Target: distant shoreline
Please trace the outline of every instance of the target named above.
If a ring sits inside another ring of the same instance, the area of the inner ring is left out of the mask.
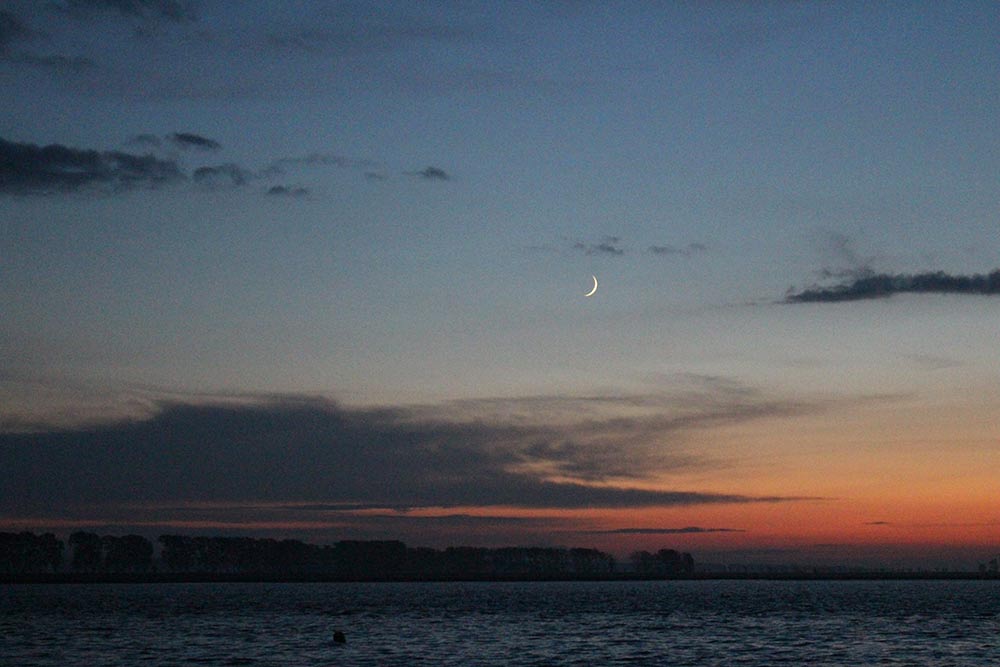
[[[961,572],[904,572],[784,573],[707,573],[668,577],[654,577],[625,573],[597,576],[507,576],[408,577],[404,576],[374,578],[333,576],[325,574],[222,573],[56,573],[0,574],[0,585],[25,584],[91,584],[222,583],[435,583],[458,582],[584,582],[649,581],[713,581],[736,580],[795,581],[862,581],[937,580],[983,580],[1000,582],[1000,575],[993,573]]]

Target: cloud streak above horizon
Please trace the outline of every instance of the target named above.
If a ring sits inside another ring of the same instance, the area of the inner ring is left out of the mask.
[[[745,533],[746,531],[742,529],[726,528],[707,528],[695,526],[688,526],[679,528],[624,528],[604,530],[580,531],[585,534],[598,535],[672,535],[677,534],[681,535],[692,534],[725,533]]]
[[[806,500],[806,496],[753,496],[736,493],[651,488],[650,475],[718,463],[685,451],[684,434],[694,429],[802,412],[807,406],[752,395],[706,395],[702,407],[671,412],[668,403],[637,397],[524,400],[517,406],[477,403],[428,408],[350,409],[325,400],[270,401],[257,404],[165,404],[149,417],[94,426],[0,435],[0,483],[8,492],[0,502],[2,513],[51,512],[74,506],[110,506],[141,503],[233,502],[357,504],[390,507],[506,506],[531,508],[646,507]],[[580,407],[579,400],[592,407],[589,419],[564,419]],[[518,409],[533,413],[532,419],[517,418]]]
[[[831,287],[814,287],[797,292],[791,292],[783,299],[784,303],[830,303],[885,298],[896,294],[909,293],[925,294],[929,293],[969,295],[1000,295],[1000,268],[987,274],[959,275],[950,274],[940,271],[915,274],[888,274],[882,273],[862,275],[851,280]]]

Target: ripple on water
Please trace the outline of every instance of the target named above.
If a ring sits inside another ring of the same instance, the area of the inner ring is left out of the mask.
[[[70,664],[107,665],[325,665],[749,665],[808,664],[812,667],[866,664],[981,667],[1000,653],[1000,582],[745,582],[721,581],[510,584],[182,584],[173,585],[11,586],[0,599],[0,654],[5,662],[43,667]],[[346,645],[331,641],[335,628],[347,633]]]

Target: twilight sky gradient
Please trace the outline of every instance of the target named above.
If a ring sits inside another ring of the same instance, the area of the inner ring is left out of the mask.
[[[666,546],[692,551],[698,559],[966,566],[1000,552],[1000,273],[1000,162],[1000,7],[994,2],[748,2],[354,3],[149,0],[0,0],[0,529],[267,534],[309,539],[398,538],[414,545],[584,544],[622,553]],[[586,299],[594,273],[601,288]]]

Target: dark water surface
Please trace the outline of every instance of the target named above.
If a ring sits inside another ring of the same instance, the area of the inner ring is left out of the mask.
[[[678,581],[589,583],[218,584],[18,585],[0,587],[0,664],[5,666],[200,665],[619,665],[914,665],[927,666],[1000,664],[1000,581]],[[333,631],[344,631],[347,644],[333,643]]]

